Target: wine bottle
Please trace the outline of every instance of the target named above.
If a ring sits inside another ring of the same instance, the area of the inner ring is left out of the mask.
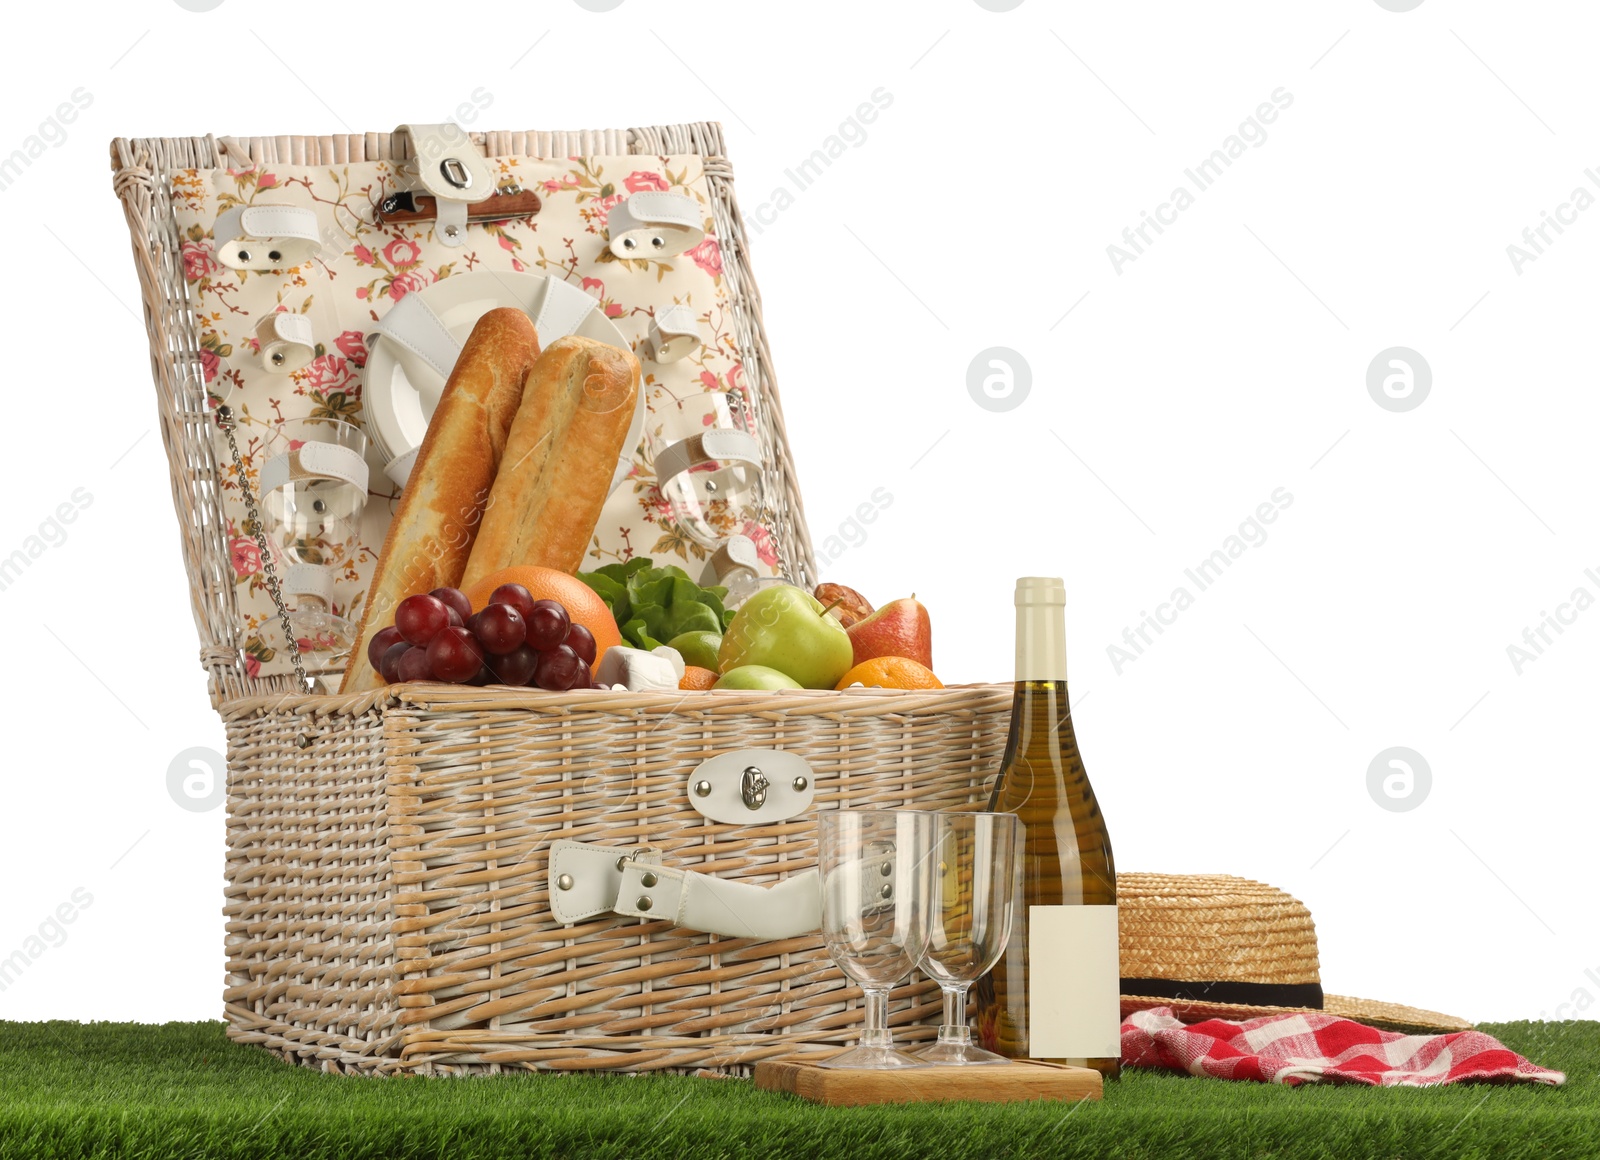
[[[1120,1073],[1119,967],[1115,872],[1107,829],[1079,754],[1070,714],[1065,666],[1065,591],[1061,578],[1023,577],[1016,582],[1016,680],[1009,738],[987,809],[1019,814],[1024,829],[1022,889],[1005,955],[977,985],[977,1020],[982,1046],[1013,1058],[1031,1058],[1094,1068],[1110,1079]]]

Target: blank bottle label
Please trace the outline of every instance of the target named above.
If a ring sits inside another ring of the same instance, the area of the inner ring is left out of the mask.
[[[1119,944],[1116,906],[1098,905],[1032,905],[1028,911],[1029,1029],[1029,1057],[1040,1059],[1120,1058]]]

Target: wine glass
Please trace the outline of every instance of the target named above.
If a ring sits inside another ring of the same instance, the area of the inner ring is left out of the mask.
[[[340,572],[350,563],[358,546],[361,520],[367,497],[366,436],[356,425],[330,418],[287,420],[279,426],[259,478],[264,523],[277,551],[287,564],[282,581],[284,596],[293,604],[289,619],[303,652],[325,653],[327,663],[338,664],[354,645],[357,626],[339,613],[333,592]]]
[[[820,864],[823,894],[822,927],[828,952],[843,973],[862,988],[866,1005],[861,1045],[821,1064],[825,1067],[887,1069],[919,1066],[918,1060],[894,1049],[886,1014],[890,989],[912,971],[922,953],[928,931],[927,904],[931,880],[931,813],[887,810],[840,810],[824,814],[820,824]]]
[[[1021,892],[1022,832],[1017,814],[943,811],[932,814],[931,892],[928,905],[929,935],[918,964],[924,974],[938,982],[943,992],[943,1020],[935,1043],[917,1054],[923,1062],[941,1064],[1009,1063],[1005,1057],[975,1046],[966,1019],[966,991],[999,960],[1009,938],[1016,901]]]
[[[678,401],[654,414],[646,429],[646,442],[653,459],[658,489],[683,535],[712,553],[700,582],[724,585],[729,589],[727,607],[736,607],[762,586],[761,565],[753,535],[767,536],[762,450],[743,405],[728,393],[710,393]]]

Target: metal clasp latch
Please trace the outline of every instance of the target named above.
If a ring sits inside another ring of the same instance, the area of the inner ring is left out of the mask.
[[[769,783],[759,767],[752,765],[744,769],[740,784],[740,796],[746,808],[753,811],[758,810],[765,804]]]
[[[439,170],[444,179],[457,189],[465,189],[470,188],[473,182],[472,175],[458,157],[447,157],[440,163]]]

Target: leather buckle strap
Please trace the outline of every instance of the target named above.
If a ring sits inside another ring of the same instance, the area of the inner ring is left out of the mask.
[[[310,321],[303,315],[289,310],[278,310],[265,315],[257,326],[256,331],[263,367],[268,373],[287,374],[305,367],[316,358],[314,335]]]
[[[767,887],[738,882],[662,864],[657,850],[632,853],[609,847],[564,840],[553,843],[550,856],[550,905],[555,918],[567,924],[608,912],[650,920],[666,920],[678,927],[733,937],[775,940],[799,936],[818,930],[821,920],[820,874],[810,868]]]
[[[615,257],[623,259],[646,258],[666,259],[680,254],[704,241],[703,215],[698,202],[688,195],[661,191],[642,191],[633,194],[610,210],[607,216],[608,248]]]
[[[715,471],[714,465],[741,463],[759,468],[762,462],[759,441],[747,432],[734,429],[709,429],[660,450],[655,459],[656,477],[660,485],[665,485],[679,475],[697,467]]]
[[[235,207],[219,215],[213,226],[214,253],[219,262],[231,269],[257,271],[289,269],[305,263],[322,251],[322,240],[316,215],[311,209],[296,206],[259,204]]]
[[[675,304],[655,310],[648,336],[648,343],[657,363],[668,364],[685,358],[704,345],[694,309],[682,304]]]

